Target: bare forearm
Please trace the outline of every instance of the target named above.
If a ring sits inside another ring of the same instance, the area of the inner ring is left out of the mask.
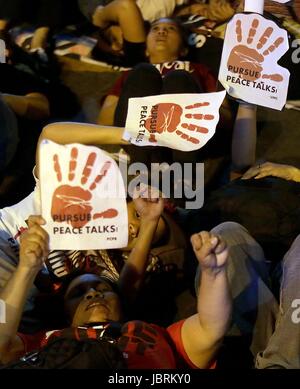
[[[256,139],[257,135],[256,124],[256,106],[243,104],[240,104],[235,122],[232,140],[232,170],[237,171],[241,171],[249,167],[254,164],[256,155]]]
[[[142,283],[147,266],[148,262],[148,257],[150,250],[153,237],[157,227],[158,221],[152,221],[142,220],[140,229],[137,241],[128,258],[120,275],[119,283],[120,287],[124,293],[132,298],[134,297],[135,293],[139,288],[141,283]]]
[[[128,144],[128,142],[121,139],[125,128],[86,124],[65,122],[51,124],[45,127],[41,133],[40,140],[44,139],[48,139],[60,144],[79,143],[89,145],[121,144]]]
[[[11,341],[15,338],[27,296],[36,276],[37,272],[26,268],[18,267],[0,294],[0,299],[4,301],[6,310],[6,323],[0,325],[0,361],[5,357],[5,353],[9,346]]]
[[[298,182],[300,182],[300,169],[297,168],[293,166],[289,166],[290,169],[290,173],[293,181]]]
[[[60,122],[51,124],[43,128],[42,132],[39,139],[39,145],[42,140],[47,139],[62,145],[66,144],[75,143],[98,146],[110,144],[128,144],[128,142],[121,139],[125,128],[95,125],[66,122]],[[39,147],[37,147],[36,160],[36,172],[38,175],[39,169]]]
[[[225,268],[218,271],[208,270],[202,271],[198,297],[198,315],[201,326],[205,332],[205,333],[210,334],[216,339],[214,340],[222,339],[228,327],[231,315],[231,299],[226,272]]]

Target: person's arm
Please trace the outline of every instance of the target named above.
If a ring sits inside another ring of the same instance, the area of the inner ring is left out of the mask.
[[[231,308],[232,304],[226,272],[226,264],[228,256],[228,250],[224,241],[219,237],[207,232],[202,232],[192,236],[191,240],[193,248],[201,268],[201,274],[197,305],[198,313],[186,319],[183,325],[181,335],[184,348],[190,360],[199,368],[208,368],[212,362],[226,332],[230,322],[231,316]]]
[[[233,131],[232,142],[232,169],[231,167],[233,173],[241,173],[254,164],[256,156],[256,141],[257,137],[256,118],[256,114],[257,108],[255,105],[244,103],[240,103],[238,109]]]
[[[123,295],[130,301],[134,300],[139,289],[143,281],[148,262],[148,256],[150,251],[153,238],[161,215],[164,207],[164,202],[162,198],[150,194],[149,198],[138,198],[134,200],[136,210],[139,214],[141,219],[140,226],[136,243],[122,269],[118,283]]]
[[[122,139],[124,128],[118,127],[114,127],[68,122],[59,122],[50,124],[43,128],[39,139],[36,156],[36,173],[38,176],[39,168],[39,145],[43,139],[47,139],[59,144],[65,145],[63,144],[78,143],[88,145],[115,145],[128,144],[128,142]]]
[[[146,36],[143,19],[140,10],[137,5],[135,0],[115,0],[105,6],[101,6],[97,7],[93,15],[93,24],[98,27],[102,29],[106,28],[112,24],[116,24],[120,26],[124,39],[130,42],[145,42]]]
[[[300,169],[290,165],[280,164],[269,162],[264,162],[266,163],[256,165],[252,167],[243,175],[242,179],[249,179],[253,178],[255,179],[259,179],[270,176],[281,178],[287,180],[296,182],[300,182]]]
[[[107,95],[101,107],[97,121],[98,125],[104,125],[109,126],[113,125],[115,112],[119,100],[118,96],[111,95]]]
[[[23,345],[21,341],[17,336],[17,332],[25,302],[36,276],[43,264],[43,258],[47,257],[48,253],[48,235],[42,227],[45,222],[40,216],[30,216],[28,222],[28,230],[22,234],[20,244],[20,258],[18,266],[6,285],[0,293],[0,299],[4,302],[6,309],[6,323],[0,323],[0,362],[7,363],[11,361],[17,357],[19,353],[23,351]]]
[[[10,107],[18,116],[33,120],[41,120],[50,117],[50,109],[49,102],[46,96],[40,93],[31,93],[24,96],[15,95],[9,94],[3,94],[2,96],[4,100]]]

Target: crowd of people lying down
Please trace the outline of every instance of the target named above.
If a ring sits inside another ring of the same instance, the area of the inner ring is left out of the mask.
[[[243,367],[261,369],[298,369],[300,358],[298,295],[300,245],[298,220],[300,171],[297,166],[257,160],[257,106],[227,96],[220,107],[220,119],[213,137],[199,150],[186,152],[164,147],[138,147],[123,139],[129,98],[164,94],[209,93],[220,90],[216,74],[207,65],[189,60],[187,36],[181,17],[196,14],[204,17],[203,29],[211,32],[244,8],[241,1],[136,0],[32,1],[29,13],[28,2],[19,1],[0,2],[0,36],[6,43],[6,63],[1,63],[0,116],[0,307],[5,314],[0,315],[0,366],[14,368],[34,367],[41,368],[169,368],[217,369],[223,366],[225,356],[227,367],[234,353],[244,360]],[[49,250],[49,236],[45,228],[46,221],[41,214],[39,145],[46,139],[64,145],[75,143],[96,146],[105,151],[113,144],[126,155],[130,163],[141,162],[150,169],[152,163],[204,164],[204,181],[199,184],[193,174],[191,186],[195,192],[204,191],[204,206],[198,210],[185,208],[187,198],[165,197],[158,189],[150,186],[140,195],[127,198],[128,228],[128,245],[120,249],[70,250]],[[92,54],[96,58],[127,67],[108,91],[100,106],[97,123],[85,123],[74,120],[81,109],[77,96],[61,81],[59,68],[51,50],[51,35],[70,23],[90,23],[95,28],[98,40]],[[36,27],[29,51],[25,51],[15,44],[10,33],[11,26],[26,21]],[[238,351],[223,346],[232,340],[243,349]]]

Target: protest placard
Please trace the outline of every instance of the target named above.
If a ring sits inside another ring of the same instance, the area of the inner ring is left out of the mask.
[[[253,14],[236,14],[228,24],[226,32],[219,74],[219,80],[230,95],[234,97],[248,102],[254,104],[280,110],[284,107],[286,101],[290,74],[288,70],[278,65],[278,61],[288,49],[288,37],[287,32],[272,21],[267,19],[260,15],[251,13]]]
[[[48,223],[44,226],[50,237],[50,249],[69,249],[76,250],[121,248],[127,246],[128,234],[128,224],[126,200],[126,194],[122,177],[116,162],[107,154],[96,147],[77,144],[59,145],[49,140],[45,140],[41,143],[39,151],[42,215]]]
[[[126,126],[123,138],[138,146],[162,146],[184,151],[190,151],[202,148],[214,134],[219,120],[219,110],[226,94],[225,90],[220,92],[200,94],[170,94],[137,98],[131,98],[129,102]]]

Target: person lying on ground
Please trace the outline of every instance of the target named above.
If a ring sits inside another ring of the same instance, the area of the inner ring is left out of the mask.
[[[220,237],[206,232],[201,232],[192,236],[191,241],[202,272],[197,302],[198,313],[172,325],[166,329],[136,320],[127,322],[121,308],[120,296],[112,286],[97,276],[88,274],[78,277],[70,283],[65,296],[65,306],[74,335],[83,331],[87,337],[93,333],[97,336],[97,327],[102,331],[115,323],[121,323],[121,329],[115,343],[126,357],[125,362],[127,368],[176,368],[180,367],[199,368],[210,368],[214,366],[217,353],[230,321],[231,309],[231,300],[226,273],[226,267],[228,252],[226,245]],[[0,296],[7,306],[7,323],[0,326],[0,358],[2,363],[8,363],[36,347],[40,348],[49,341],[49,334],[29,337],[16,333],[26,297],[38,272],[41,268],[48,253],[48,236],[43,228],[44,220],[37,215],[29,218],[29,230],[22,236],[20,255],[20,262],[13,277],[9,281]],[[143,237],[139,237],[139,242],[122,271],[118,285],[120,293],[129,286],[138,285],[144,274],[147,255],[156,225],[162,210],[162,201],[150,201],[147,208],[145,227],[148,231]],[[61,331],[53,331],[51,337],[59,336]]]

